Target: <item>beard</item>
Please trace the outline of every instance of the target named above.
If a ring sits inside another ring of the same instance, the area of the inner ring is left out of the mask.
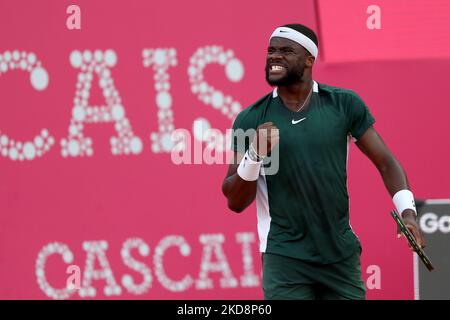
[[[273,80],[274,79],[270,80],[269,65],[266,65],[265,72],[266,79],[267,83],[271,86],[287,86],[295,84],[301,82],[304,73],[304,69],[303,66],[298,66],[295,68],[286,68],[286,74],[280,78]]]

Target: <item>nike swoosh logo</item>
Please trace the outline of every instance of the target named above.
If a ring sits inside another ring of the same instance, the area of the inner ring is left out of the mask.
[[[281,30],[279,31],[285,33],[289,32],[290,31]]]
[[[294,125],[306,119],[306,117],[299,120],[296,120],[292,119],[292,124]]]

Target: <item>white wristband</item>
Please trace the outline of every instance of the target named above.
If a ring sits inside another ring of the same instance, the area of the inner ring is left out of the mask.
[[[244,180],[249,181],[255,181],[258,179],[262,162],[262,161],[257,162],[250,159],[248,155],[248,151],[247,151],[244,156],[239,165],[237,171],[238,175]]]
[[[417,213],[413,194],[410,190],[404,189],[404,190],[397,191],[393,197],[393,201],[398,213],[401,215],[404,210],[406,209],[410,209],[414,211],[417,217]]]

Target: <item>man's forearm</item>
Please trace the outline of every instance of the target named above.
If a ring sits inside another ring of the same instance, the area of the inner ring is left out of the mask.
[[[389,162],[383,167],[378,169],[383,179],[385,185],[392,198],[400,190],[409,189],[409,183],[405,172],[398,161],[393,157],[390,162]],[[404,219],[408,216],[415,219],[416,215],[413,210],[406,210],[402,213],[400,213]]]
[[[224,194],[228,200],[228,207],[232,210],[236,212],[242,212],[246,208],[252,203],[256,196],[256,189],[257,181],[248,181],[244,180],[236,173],[226,178],[222,186],[222,190]]]
[[[386,163],[386,164],[379,168],[378,168],[383,180],[386,187],[392,198],[398,190],[409,189],[409,183],[406,174],[403,169],[399,162],[393,157]]]

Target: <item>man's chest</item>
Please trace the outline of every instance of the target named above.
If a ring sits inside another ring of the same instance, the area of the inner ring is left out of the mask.
[[[280,152],[293,149],[298,150],[303,150],[307,152],[321,151],[335,148],[343,143],[347,142],[350,121],[340,109],[335,107],[316,103],[307,112],[301,113],[292,112],[286,109],[283,105],[277,104],[271,104],[264,117],[263,122],[271,121],[278,128],[280,137]]]

